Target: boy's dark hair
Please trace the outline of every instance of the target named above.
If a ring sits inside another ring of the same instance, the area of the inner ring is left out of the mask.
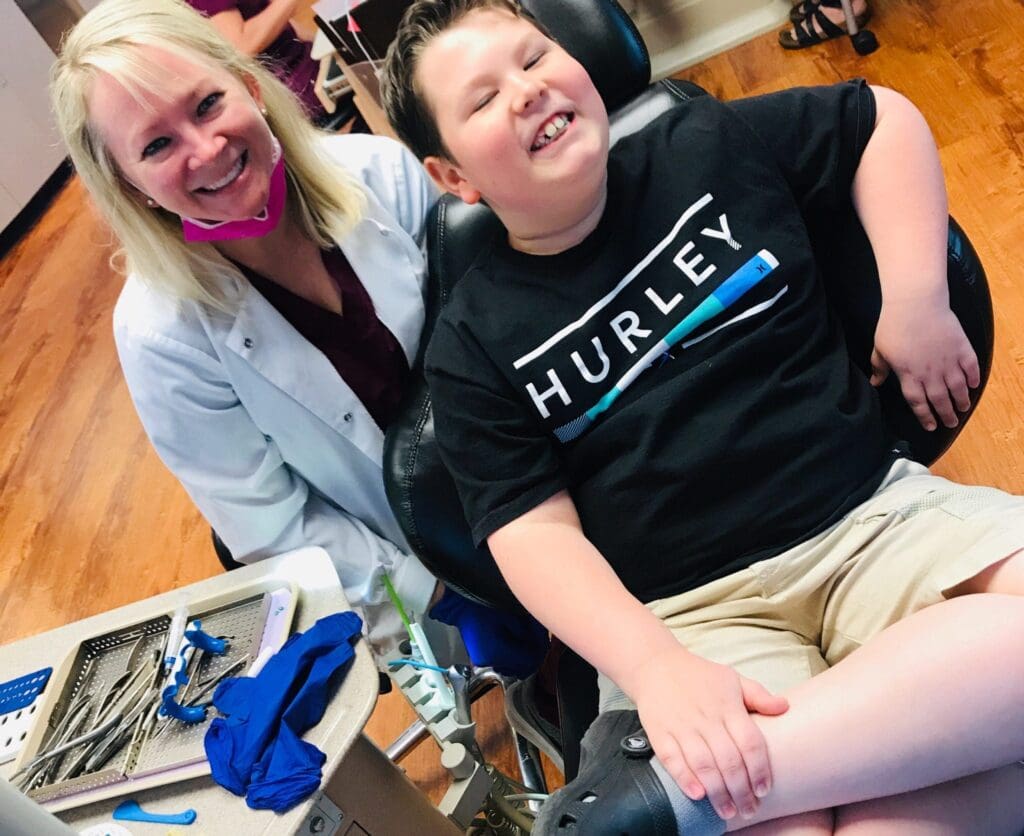
[[[545,35],[549,35],[546,29],[515,0],[416,0],[403,15],[395,37],[386,54],[380,84],[383,106],[389,120],[399,137],[421,161],[429,155],[452,159],[441,138],[434,115],[422,92],[416,88],[415,75],[422,52],[433,39],[454,25],[470,12],[479,9],[493,9],[507,12],[516,17],[527,20]]]

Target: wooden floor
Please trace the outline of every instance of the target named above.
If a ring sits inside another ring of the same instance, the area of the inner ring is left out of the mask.
[[[35,228],[0,263],[0,602],[0,644],[213,575],[221,570],[209,542],[209,529],[151,450],[132,408],[115,356],[110,320],[120,281],[107,264],[112,251],[108,235],[91,213],[79,182],[71,181]],[[727,99],[802,84],[827,83],[859,75],[904,92],[922,108],[936,135],[947,177],[951,209],[969,233],[987,269],[995,301],[997,333],[995,365],[984,401],[956,446],[935,468],[943,475],[1024,493],[1024,335],[1024,285],[1020,263],[1024,246],[1024,4],[1007,0],[875,0],[874,30],[883,46],[875,55],[859,58],[845,41],[797,53],[782,52],[771,33],[681,74]],[[370,737],[386,743],[409,721],[409,712],[397,698],[382,698],[369,727]],[[437,799],[445,780],[431,743],[406,762],[409,774]],[[504,768],[513,769],[498,718],[499,701],[491,699],[482,715],[486,747]],[[23,671],[0,671],[0,682]],[[680,165],[690,164],[681,148]]]

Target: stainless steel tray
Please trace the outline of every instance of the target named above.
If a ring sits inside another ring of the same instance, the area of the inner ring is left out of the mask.
[[[216,712],[211,705],[203,722],[189,725],[169,718],[160,718],[133,736],[111,759],[94,771],[61,781],[56,778],[92,745],[87,742],[59,757],[60,766],[37,778],[26,788],[29,796],[55,811],[124,793],[208,773],[203,741]],[[144,667],[147,657],[154,660],[163,655],[172,614],[162,612],[145,621],[127,625],[104,634],[84,639],[60,668],[16,767],[20,769],[45,748],[70,711],[88,696],[90,713],[113,683],[128,670],[144,669],[139,678],[141,689],[146,687],[142,680],[155,677]],[[209,680],[237,665],[234,675],[243,675],[271,640],[279,645],[288,632],[279,628],[290,625],[296,602],[296,589],[277,582],[251,584],[211,600],[185,603],[190,622],[198,617],[205,633],[228,638],[228,650],[222,655],[202,654],[195,662],[193,681]],[[272,594],[276,603],[288,600],[286,613],[275,606],[275,638],[266,635]],[[205,702],[212,698],[212,692],[200,698]]]

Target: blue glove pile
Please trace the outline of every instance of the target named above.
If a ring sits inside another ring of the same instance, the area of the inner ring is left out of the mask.
[[[332,690],[338,686],[354,656],[353,643],[360,635],[363,621],[354,612],[343,612],[321,618],[307,632],[294,634],[255,677],[228,678],[217,687],[212,702],[227,717],[213,720],[204,741],[214,780],[236,795],[245,796],[248,807],[284,812],[314,792],[320,784],[325,756],[317,747],[301,739],[302,734],[321,720]]]

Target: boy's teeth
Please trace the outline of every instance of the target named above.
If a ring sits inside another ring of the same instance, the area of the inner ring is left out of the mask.
[[[550,138],[554,137],[556,133],[565,127],[569,123],[563,116],[558,116],[545,127],[545,135]]]
[[[541,142],[545,139],[550,141],[569,124],[569,120],[562,115],[558,115],[549,122],[547,124],[541,132]]]

